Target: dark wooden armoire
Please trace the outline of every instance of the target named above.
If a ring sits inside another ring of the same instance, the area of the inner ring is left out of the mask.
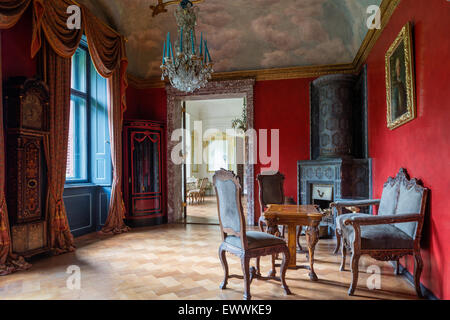
[[[45,207],[46,189],[46,166],[44,148],[44,141],[48,135],[49,125],[49,92],[45,83],[35,79],[27,79],[23,77],[10,78],[5,87],[5,115],[7,131],[6,140],[7,149],[6,166],[7,177],[6,192],[6,198],[10,220],[13,252],[28,257],[48,250],[47,219]]]
[[[166,208],[165,163],[165,128],[162,122],[143,120],[128,120],[124,122],[123,138],[124,156],[124,199],[126,207],[126,223],[132,227],[147,226],[161,224],[167,222]]]

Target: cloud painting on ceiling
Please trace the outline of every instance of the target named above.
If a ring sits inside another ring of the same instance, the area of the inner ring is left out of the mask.
[[[344,63],[350,63],[356,54],[368,30],[366,23],[369,15],[366,11],[369,5],[380,5],[382,0],[229,0],[206,0],[196,5],[199,7],[197,33],[203,32],[208,41],[208,46],[215,64],[214,69],[219,72]],[[141,78],[160,76],[163,40],[169,30],[173,36],[177,31],[174,15],[175,5],[167,6],[168,12],[153,17],[149,6],[156,4],[158,0],[81,0],[89,9],[128,38],[127,51],[129,62],[129,73]]]

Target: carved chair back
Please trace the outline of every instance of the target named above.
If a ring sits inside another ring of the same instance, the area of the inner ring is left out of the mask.
[[[246,229],[245,220],[241,199],[242,190],[239,182],[239,178],[231,171],[221,169],[214,174],[213,179],[213,183],[215,190],[217,201],[220,226],[223,242],[228,236],[232,236],[240,238],[242,244],[242,248],[246,251],[247,247]]]
[[[421,182],[416,179],[409,179],[408,175],[405,169],[401,168],[399,172],[395,178],[389,177],[384,186],[380,204],[378,211],[378,215],[393,215],[416,214],[420,214],[421,218],[419,222],[396,223],[395,226],[407,234],[412,238],[416,240],[420,239],[424,218],[427,198],[429,190],[421,185]]]
[[[208,178],[205,178],[201,179],[200,185],[199,190],[200,188],[200,192],[204,192],[207,186],[208,180]]]
[[[272,204],[284,204],[285,200],[284,191],[284,183],[285,177],[282,173],[278,172],[274,174],[259,174],[257,177],[259,188],[259,197],[261,210],[261,214],[266,209],[267,205]]]

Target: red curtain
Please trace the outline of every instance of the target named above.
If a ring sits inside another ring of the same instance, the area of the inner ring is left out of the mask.
[[[110,103],[108,107],[114,175],[109,213],[103,233],[121,233],[128,230],[123,221],[125,210],[123,203],[122,188],[122,150],[121,135],[124,112],[126,108],[125,101],[125,93],[127,86],[126,72],[127,64],[125,45],[125,39],[94,16],[85,7],[80,5],[82,16],[82,24],[79,30],[71,30],[67,28],[67,6],[78,4],[70,0],[1,0],[0,5],[0,28],[10,28],[18,21],[29,5],[33,2],[33,33],[31,51],[32,58],[42,49],[43,53],[43,76],[49,86],[51,94],[51,103],[50,135],[45,144],[45,148],[48,167],[48,185],[47,206],[49,221],[49,233],[50,245],[54,253],[62,253],[74,250],[73,239],[69,227],[62,197],[64,188],[67,151],[71,71],[71,57],[77,49],[83,33],[87,36],[89,49],[93,62],[99,74],[108,79]],[[0,160],[0,275],[7,261],[17,264],[16,269],[29,267],[29,265],[22,264],[23,260],[12,260],[8,218],[4,198],[4,162],[1,154]],[[0,130],[0,151],[3,146],[3,130]]]
[[[47,162],[48,176],[47,208],[49,228],[49,244],[50,248],[54,254],[60,254],[74,250],[74,241],[69,226],[63,199],[64,188],[66,177],[68,138],[70,115],[71,69],[71,59],[59,56],[50,46],[46,41],[44,47],[44,62],[43,78],[49,87],[50,97],[50,133],[44,144],[45,153]]]
[[[29,269],[32,266],[24,261],[23,257],[12,254],[12,248],[9,222],[5,194],[5,148],[4,139],[3,116],[2,70],[1,57],[1,32],[0,35],[0,108],[0,276],[6,275],[16,271]]]

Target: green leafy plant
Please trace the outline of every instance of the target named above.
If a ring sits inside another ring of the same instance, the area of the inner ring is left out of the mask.
[[[247,104],[245,99],[244,98],[243,108],[241,118],[237,118],[232,121],[232,128],[235,129],[239,129],[245,131],[247,130]]]

